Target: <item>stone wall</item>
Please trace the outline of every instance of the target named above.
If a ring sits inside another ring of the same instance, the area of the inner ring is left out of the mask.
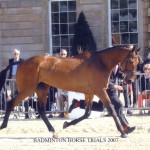
[[[46,4],[47,0],[16,0],[0,0],[0,57],[1,61],[0,62],[2,66],[8,64],[8,59],[12,57],[12,51],[15,47],[21,50],[21,56],[25,59],[37,54],[44,53],[46,48],[48,48],[47,37],[48,33],[47,32],[48,21],[47,17],[48,13],[45,12],[48,11],[48,5]]]
[[[0,0],[0,71],[2,66],[6,66],[8,63],[8,59],[12,57],[12,51],[15,47],[21,50],[21,56],[25,59],[38,54],[49,52],[49,20],[48,0]],[[98,50],[104,49],[109,46],[109,35],[108,30],[109,32],[108,23],[108,0],[77,0],[77,17],[82,10],[85,15],[96,42]],[[149,47],[148,42],[150,38],[150,31],[148,34],[148,24],[150,24],[150,18],[148,15],[148,9],[150,6],[150,0],[138,0],[139,4],[138,8],[139,20],[138,28],[139,32],[139,44],[142,49],[141,55],[146,57],[147,53],[150,51]]]
[[[148,14],[148,8],[150,8],[150,0],[143,0],[143,39],[142,40],[143,44],[144,54],[143,54],[145,58],[147,58],[147,54],[150,53],[150,44],[149,46],[150,38],[150,33],[149,29],[150,21],[150,16]]]
[[[84,12],[86,19],[89,25],[95,39],[97,45],[97,49],[100,50],[101,50],[108,47],[108,1],[106,0],[77,0],[77,11],[78,15],[82,10]]]
[[[93,34],[97,45],[98,50],[100,50],[108,47],[109,45],[109,35],[108,30],[109,32],[108,22],[110,18],[108,18],[109,14],[108,16],[109,10],[108,12],[109,7],[108,0],[92,0],[94,1],[88,0],[77,0],[77,10],[78,14],[82,11],[83,11],[85,15]],[[150,8],[150,0],[138,0],[138,29],[139,37],[138,42],[139,40],[139,45],[141,48],[140,54],[145,60],[147,56],[147,55],[150,51],[149,44],[150,46],[150,32],[148,32],[148,26],[150,23],[150,16],[148,16],[148,8]]]

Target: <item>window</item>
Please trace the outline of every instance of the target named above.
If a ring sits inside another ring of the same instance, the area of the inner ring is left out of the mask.
[[[138,36],[137,19],[138,19],[137,14],[137,0],[110,0],[111,14],[111,29],[112,45],[125,44],[123,45],[134,44],[138,45]]]
[[[51,28],[50,37],[51,42],[50,47],[50,49],[53,51],[50,53],[55,54],[59,52],[61,48],[65,48],[69,51],[71,46],[74,34],[74,25],[76,22],[76,1],[74,0],[51,0],[50,3],[50,11],[51,9],[50,16],[50,30]]]

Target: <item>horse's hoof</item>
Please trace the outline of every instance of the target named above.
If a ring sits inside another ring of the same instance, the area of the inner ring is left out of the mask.
[[[58,139],[59,138],[58,133],[53,133],[53,136],[52,137],[56,139]]]
[[[1,130],[7,127],[7,126],[2,124],[0,127],[0,131]]]
[[[67,128],[68,126],[68,122],[66,120],[63,125],[63,129]]]
[[[127,138],[127,134],[121,134],[121,138]]]

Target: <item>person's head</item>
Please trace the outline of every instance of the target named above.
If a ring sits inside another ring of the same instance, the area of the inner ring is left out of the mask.
[[[143,67],[144,74],[145,73],[150,73],[150,64],[145,64]]]
[[[60,52],[60,57],[67,57],[67,50],[65,49],[61,49]]]
[[[15,59],[18,59],[20,56],[20,50],[16,49],[13,50],[13,55]]]

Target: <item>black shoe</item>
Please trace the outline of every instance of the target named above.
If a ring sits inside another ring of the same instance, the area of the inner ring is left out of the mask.
[[[133,127],[126,126],[124,129],[124,130],[126,134],[131,133],[135,130],[136,127],[135,126]]]
[[[27,113],[25,116],[25,119],[29,119],[29,115]]]
[[[64,118],[64,113],[60,113],[58,116],[58,118]]]
[[[77,106],[76,104],[79,102],[77,99],[73,99],[72,103],[69,108],[69,112],[70,114],[72,110],[78,107]]]
[[[110,117],[111,115],[109,113],[104,116],[106,117]]]
[[[51,114],[47,117],[49,118],[53,118],[53,115]]]
[[[132,115],[132,111],[128,109],[127,112],[127,114]]]
[[[40,117],[40,115],[38,115],[37,114],[36,119],[39,119]]]

